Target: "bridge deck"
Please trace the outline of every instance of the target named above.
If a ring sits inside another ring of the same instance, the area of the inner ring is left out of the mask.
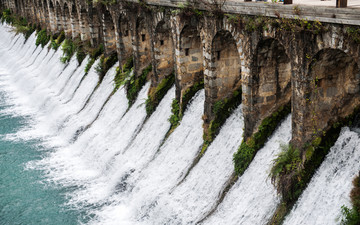
[[[237,14],[261,16],[276,17],[280,14],[281,17],[288,18],[301,18],[309,20],[316,20],[322,22],[353,25],[360,25],[360,0],[348,0],[348,8],[335,8],[335,0],[326,1],[314,0],[294,0],[294,4],[289,5],[285,5],[281,3],[273,3],[269,0],[271,2],[245,2],[242,0],[227,0],[222,9],[226,13],[233,13]],[[187,0],[147,0],[147,4],[176,7],[187,2]],[[129,0],[127,1],[138,2],[138,0]],[[205,10],[207,8],[199,8]]]

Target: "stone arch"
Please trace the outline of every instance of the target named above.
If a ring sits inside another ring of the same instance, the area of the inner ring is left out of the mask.
[[[213,113],[213,109],[216,102],[224,99],[228,99],[232,98],[235,91],[239,91],[242,85],[241,78],[241,68],[240,57],[237,49],[236,42],[233,36],[229,31],[223,30],[219,30],[214,36],[210,43],[210,60],[207,67],[209,71],[205,76],[205,94],[204,123],[205,133],[211,120],[215,119],[215,114]],[[241,99],[241,96],[237,97]]]
[[[70,13],[70,9],[67,3],[65,1],[62,12],[63,23],[63,27],[65,34],[66,37],[72,37],[72,26],[71,28],[72,23]]]
[[[156,85],[162,78],[172,73],[174,69],[174,46],[173,41],[171,35],[171,28],[169,23],[167,23],[162,19],[157,25],[155,29],[154,36],[154,41],[153,39],[154,44],[155,72],[156,76],[153,77],[157,80],[152,81],[152,85]]]
[[[122,65],[128,58],[132,57],[133,52],[132,41],[132,36],[131,31],[130,22],[127,15],[121,14],[118,19],[117,23],[119,40],[118,39],[119,45],[119,49],[122,61]]]
[[[104,44],[105,48],[105,52],[108,54],[116,50],[116,43],[115,32],[115,28],[112,16],[110,12],[105,8],[104,9],[102,14],[103,34]]]
[[[260,111],[261,115],[269,114],[266,112],[272,111],[273,105],[277,105],[277,107],[288,102],[291,96],[291,65],[289,56],[286,53],[286,51],[282,44],[276,39],[266,39],[259,42],[257,47],[256,54],[254,61],[254,65],[255,73],[253,77],[259,98],[257,102],[261,104]]]
[[[340,119],[352,114],[355,108],[360,105],[360,68],[355,58],[339,49],[326,48],[321,50],[314,55],[309,65],[307,77],[312,80],[308,85],[308,94],[306,94],[306,109],[305,116],[306,120],[305,129],[305,136],[309,138],[313,135],[316,135],[325,130]]]
[[[176,94],[179,96],[180,108],[184,107],[182,100],[183,95],[186,90],[191,87],[195,84],[204,81],[203,64],[203,58],[202,43],[200,35],[200,31],[194,26],[189,24],[184,26],[180,33],[179,38],[179,53],[177,53],[177,71],[176,82],[179,88],[176,88],[181,92]]]
[[[252,110],[251,114],[246,116],[245,121],[245,137],[249,137],[252,133],[259,125],[262,120],[278,110],[280,107],[285,105],[290,102],[292,93],[291,88],[291,77],[292,71],[290,58],[288,56],[284,47],[277,39],[271,38],[259,40],[256,48],[251,65],[251,70],[250,77],[251,81],[247,89],[251,90],[251,99],[246,99],[246,102],[251,103]]]
[[[212,93],[217,95],[211,97],[217,100],[225,98],[230,97],[232,91],[240,88],[241,84],[241,67],[240,58],[237,49],[236,43],[231,33],[228,31],[220,30],[215,36],[212,41],[211,50],[211,68],[212,74],[211,78],[217,85],[216,90]]]

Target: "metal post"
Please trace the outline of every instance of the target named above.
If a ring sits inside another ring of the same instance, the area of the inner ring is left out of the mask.
[[[346,8],[347,6],[347,0],[336,0],[336,7],[339,8]]]

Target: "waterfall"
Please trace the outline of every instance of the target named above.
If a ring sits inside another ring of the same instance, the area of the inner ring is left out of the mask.
[[[25,43],[24,36],[11,34],[7,25],[0,25],[0,107],[0,117],[9,115],[22,116],[27,122],[14,133],[6,135],[6,139],[19,142],[37,140],[37,157],[21,165],[25,170],[42,171],[41,180],[34,180],[45,188],[61,189],[65,204],[57,206],[59,211],[73,210],[79,214],[74,222],[64,224],[192,224],[200,223],[205,224],[266,224],[281,201],[268,176],[273,161],[281,150],[280,145],[291,140],[291,116],[287,117],[259,151],[247,170],[233,185],[222,200],[221,196],[234,172],[232,158],[241,143],[244,126],[242,105],[238,106],[226,121],[215,139],[193,167],[193,161],[200,153],[203,142],[203,113],[205,98],[205,90],[198,91],[189,103],[179,126],[167,137],[170,127],[171,105],[175,95],[175,84],[167,93],[151,116],[147,117],[145,104],[150,86],[149,82],[142,88],[134,104],[129,108],[124,86],[114,92],[114,77],[117,64],[112,67],[101,81],[95,69],[98,59],[86,75],[85,68],[90,58],[86,57],[80,65],[75,56],[66,64],[59,62],[62,55],[61,47],[56,51],[47,47],[35,46],[36,35],[32,34]],[[285,224],[325,224],[339,223],[341,205],[349,205],[349,194],[353,177],[360,169],[359,134],[344,127],[340,137],[292,211],[286,219]]]
[[[289,215],[287,217],[284,224],[336,224],[340,223],[342,217],[341,212],[341,208],[343,205],[351,208],[350,199],[350,192],[353,186],[352,181],[360,170],[360,153],[359,149],[360,143],[360,135],[346,127],[343,128],[339,137],[334,146],[330,149],[330,153],[326,157],[324,161],[316,173],[312,178],[308,186],[301,196]]]
[[[272,185],[268,176],[273,160],[280,151],[280,144],[287,144],[291,138],[291,116],[288,116],[286,120],[279,126],[262,149],[259,150],[249,167],[234,185],[226,196],[213,215],[208,218],[203,224],[265,224],[273,214],[279,201],[275,188]]]

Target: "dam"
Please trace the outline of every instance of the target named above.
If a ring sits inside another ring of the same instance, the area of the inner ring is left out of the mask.
[[[1,0],[0,51],[1,178],[0,217],[2,224],[339,224],[346,219],[346,209],[356,214],[357,206],[353,204],[353,181],[360,171],[360,139],[358,126],[360,69],[360,14],[357,8],[316,7],[305,5],[227,1],[218,2],[152,1],[53,1]],[[291,158],[283,165],[278,163],[285,152]]]

